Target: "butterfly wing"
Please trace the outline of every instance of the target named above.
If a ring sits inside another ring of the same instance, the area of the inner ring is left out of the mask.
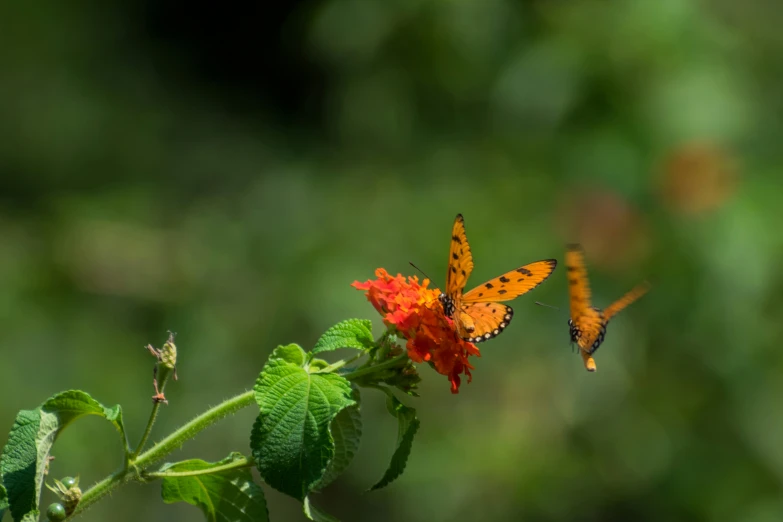
[[[570,314],[572,321],[576,322],[579,317],[588,312],[591,308],[591,293],[585,265],[583,251],[580,245],[573,244],[567,246],[565,260],[567,271],[569,289],[570,307]]]
[[[458,333],[470,342],[480,342],[495,337],[507,327],[513,316],[513,309],[496,301],[511,300],[533,289],[549,277],[557,264],[556,260],[550,259],[532,263],[516,269],[476,287],[464,295],[459,303],[457,317]]]
[[[476,343],[490,339],[500,334],[509,324],[513,316],[513,310],[509,307],[500,303],[492,302],[480,303],[462,304],[458,313],[459,322],[468,327],[469,337],[465,338],[470,342]]]
[[[637,286],[602,312],[591,306],[591,293],[584,260],[584,255],[581,246],[575,244],[567,246],[565,262],[567,267],[570,302],[570,308],[572,339],[575,339],[579,347],[587,370],[596,371],[595,361],[591,356],[603,342],[606,331],[606,325],[611,317],[646,293],[650,287],[646,284]]]
[[[650,287],[649,283],[646,282],[637,286],[606,308],[603,313],[607,321],[613,316],[642,296],[648,291]]]
[[[516,269],[476,287],[465,294],[462,299],[464,304],[481,303],[493,303],[497,301],[505,301],[513,299],[535,288],[550,276],[558,264],[555,259],[547,259],[528,264]]]
[[[463,216],[458,214],[453,224],[449,256],[446,283],[446,294],[453,298],[459,298],[473,269],[473,261],[471,252],[466,235]]]

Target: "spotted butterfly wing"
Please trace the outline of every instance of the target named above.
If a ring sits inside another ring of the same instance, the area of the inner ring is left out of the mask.
[[[458,214],[453,225],[449,256],[446,284],[447,293],[453,300],[462,295],[462,292],[473,269],[473,262],[472,255],[465,231],[464,220],[461,214]]]
[[[518,268],[478,286],[463,295],[462,293],[473,266],[472,254],[466,236],[463,216],[458,214],[453,227],[447,277],[447,292],[441,296],[445,314],[453,319],[457,333],[470,342],[480,342],[496,336],[507,327],[513,316],[513,308],[499,303],[513,299],[531,290],[547,279],[558,263],[553,259],[538,261]]]
[[[584,360],[586,368],[590,371],[595,371],[596,367],[592,355],[604,341],[609,320],[620,311],[645,294],[649,288],[649,284],[645,283],[636,287],[603,311],[591,305],[591,294],[584,259],[583,249],[578,245],[574,244],[567,247],[566,256],[570,303],[570,313],[569,326],[571,341],[577,344]]]
[[[460,307],[463,290],[473,268],[472,255],[465,231],[464,220],[461,214],[458,214],[453,224],[449,254],[446,282],[446,292],[441,294],[439,298],[443,306],[445,315],[453,318],[455,310]],[[455,319],[454,324],[459,337],[465,338],[468,334],[462,321]],[[466,325],[470,328],[471,322]]]
[[[547,279],[557,266],[557,261],[552,258],[531,263],[515,269],[506,273],[472,289],[463,295],[463,302],[480,303],[486,303],[496,301],[505,301],[513,299],[530,291]]]
[[[504,305],[499,302],[511,300],[532,290],[549,277],[556,267],[557,263],[553,258],[528,264],[511,271],[480,285],[466,293],[462,298],[460,310],[460,318],[467,316],[473,320],[474,327],[470,332],[469,342],[479,342],[490,339],[504,330],[508,325],[513,317],[513,309],[509,306]]]
[[[467,333],[461,337],[471,342],[481,342],[497,335],[507,327],[513,317],[513,308],[496,302],[488,302],[486,303],[478,303],[468,304],[462,303],[457,313],[455,323],[460,324],[461,328]]]

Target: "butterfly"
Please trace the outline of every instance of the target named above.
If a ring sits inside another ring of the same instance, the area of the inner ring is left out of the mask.
[[[565,261],[567,269],[570,301],[570,318],[568,322],[569,326],[571,342],[577,344],[583,356],[588,371],[595,371],[595,364],[591,356],[600,346],[605,338],[607,325],[612,317],[645,294],[649,289],[649,284],[645,282],[639,285],[603,310],[591,306],[591,293],[584,261],[584,254],[580,245],[573,244],[567,246]]]
[[[497,336],[508,326],[513,316],[513,309],[498,302],[511,300],[533,289],[549,277],[557,265],[557,260],[551,259],[534,262],[511,271],[489,281],[463,294],[463,290],[473,269],[473,259],[466,235],[463,216],[458,214],[453,224],[446,282],[446,292],[439,295],[445,316],[453,319],[457,334],[463,339],[473,343],[481,342]]]

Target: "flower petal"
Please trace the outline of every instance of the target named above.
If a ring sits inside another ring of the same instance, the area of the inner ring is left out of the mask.
[[[399,274],[393,278],[384,268],[378,268],[375,272],[377,279],[362,283],[357,281],[351,285],[355,288],[365,291],[367,298],[382,316],[387,326],[396,328],[400,335],[407,339],[406,349],[411,360],[418,363],[429,361],[439,373],[449,377],[452,393],[458,393],[462,374],[466,375],[468,382],[471,382],[473,366],[467,361],[469,356],[481,356],[477,346],[462,339],[456,333],[452,320],[444,315],[441,303],[438,298],[440,290],[427,288],[431,281],[424,279],[421,284],[416,276],[406,278]]]

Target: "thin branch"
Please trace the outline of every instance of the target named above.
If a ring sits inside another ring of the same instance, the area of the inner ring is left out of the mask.
[[[102,498],[124,483],[135,480],[142,480],[141,470],[162,459],[177,449],[188,440],[193,438],[199,433],[227,416],[255,403],[255,392],[251,390],[238,395],[223,402],[194,418],[145,452],[141,454],[127,467],[122,468],[111,475],[103,479],[85,491],[81,500],[72,514],[67,520],[71,519],[81,513]]]
[[[148,439],[157,416],[159,410],[162,403],[161,401],[155,401],[143,435],[136,448],[130,456],[130,460],[131,462],[135,459],[142,450]]]
[[[350,381],[366,375],[382,371],[387,369],[396,367],[402,362],[406,361],[408,358],[407,352],[403,352],[403,353],[382,363],[367,367],[363,367],[348,373],[342,374],[342,377]]]
[[[214,474],[229,470],[245,468],[255,466],[254,462],[246,457],[221,466],[217,466],[205,469],[179,472],[169,471],[144,473],[143,477],[152,479],[165,478],[175,478]]]
[[[319,370],[310,372],[314,374],[323,373],[331,373],[338,369],[351,363],[366,355],[367,355],[366,351],[359,354],[349,359],[345,360],[341,360]]]

